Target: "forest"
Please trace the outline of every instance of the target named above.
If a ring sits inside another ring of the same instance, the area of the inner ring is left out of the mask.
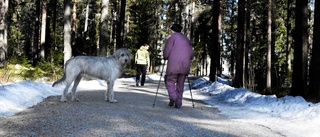
[[[288,95],[301,96],[310,101],[316,102],[320,101],[320,37],[319,18],[320,2],[313,0],[62,0],[0,0],[0,84],[20,79],[25,80],[34,80],[46,77],[50,82],[61,77],[66,60],[78,55],[95,56],[111,56],[115,50],[121,48],[128,48],[132,53],[132,61],[130,67],[124,73],[129,76],[135,74],[134,53],[145,43],[150,45],[151,65],[149,73],[159,72],[159,66],[163,65],[162,50],[170,33],[170,26],[175,23],[180,24],[183,28],[182,33],[190,39],[195,53],[190,74],[196,76],[208,76],[212,83],[218,77],[224,76],[232,80],[232,86],[238,88],[242,87],[266,95],[275,94],[279,97]]]

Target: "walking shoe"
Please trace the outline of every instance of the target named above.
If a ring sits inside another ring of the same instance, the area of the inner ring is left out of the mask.
[[[182,104],[182,100],[176,100],[175,103],[175,108],[181,108]]]
[[[175,100],[171,99],[170,100],[170,101],[168,105],[169,106],[171,107],[174,106],[175,102]]]

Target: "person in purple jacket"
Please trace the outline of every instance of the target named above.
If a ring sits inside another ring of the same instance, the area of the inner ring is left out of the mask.
[[[182,105],[183,94],[184,88],[184,84],[186,77],[189,73],[190,69],[191,61],[192,60],[194,55],[190,41],[186,36],[181,33],[182,28],[183,27],[177,24],[173,24],[171,28],[173,32],[171,36],[167,39],[166,44],[163,51],[163,58],[164,60],[168,60],[167,62],[166,75],[166,89],[167,87],[170,103],[169,101],[169,106],[174,106],[179,109]]]

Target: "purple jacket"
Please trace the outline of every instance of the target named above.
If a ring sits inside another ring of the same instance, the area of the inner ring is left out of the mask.
[[[191,44],[188,38],[184,35],[180,33],[173,33],[167,41],[165,47],[163,51],[163,56],[164,60],[168,60],[167,65],[166,74],[170,75],[171,74],[189,74],[191,61],[192,60],[194,55]]]

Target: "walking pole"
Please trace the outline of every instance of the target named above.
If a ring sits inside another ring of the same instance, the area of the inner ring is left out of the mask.
[[[165,64],[164,62],[162,69],[160,76],[160,77],[157,89],[156,94],[154,100],[153,106],[154,108],[155,104],[158,92],[161,80],[161,76],[162,77]]]
[[[195,108],[192,94],[191,90],[191,86],[190,81],[188,76],[187,74],[187,79],[189,84],[189,88],[191,97],[192,103],[193,108]]]

